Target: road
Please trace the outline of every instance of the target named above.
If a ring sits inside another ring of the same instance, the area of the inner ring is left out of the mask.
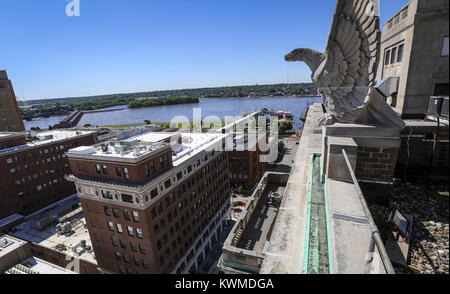
[[[285,147],[283,151],[284,155],[282,160],[274,165],[276,166],[271,170],[275,172],[290,173],[293,165],[293,161],[299,145],[295,144],[298,142],[293,141],[289,141],[285,140]]]

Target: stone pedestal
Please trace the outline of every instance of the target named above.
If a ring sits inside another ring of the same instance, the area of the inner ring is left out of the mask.
[[[389,199],[390,191],[393,181],[400,146],[401,142],[400,137],[400,129],[396,128],[386,128],[368,125],[348,124],[335,124],[335,125],[324,127],[323,133],[324,147],[324,171],[329,178],[341,180],[352,181],[342,153],[342,148],[346,151],[362,190],[368,199],[378,202],[385,202]]]

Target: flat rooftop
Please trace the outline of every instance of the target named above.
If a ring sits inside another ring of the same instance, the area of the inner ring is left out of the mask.
[[[179,165],[184,162],[188,159],[205,150],[212,151],[215,146],[222,148],[221,141],[228,136],[228,134],[208,133],[182,133],[182,144],[177,146],[174,151],[173,162],[174,166]]]
[[[278,208],[268,205],[269,199],[269,195],[273,192],[277,192],[281,195],[284,195],[285,186],[270,184],[265,188],[261,197],[257,204],[245,229],[244,230],[236,247],[261,253],[263,250],[268,239],[270,230],[277,214]]]
[[[136,140],[149,143],[155,143],[166,140],[170,139],[172,137],[176,136],[177,134],[180,135],[180,133],[176,133],[158,132],[150,132],[139,135],[123,140],[123,142],[130,142]]]
[[[37,140],[30,142],[26,144],[30,146],[34,146],[41,145],[51,143],[58,141],[65,140],[79,136],[91,134],[94,132],[90,131],[78,131],[72,130],[74,131],[68,130],[51,130],[53,131],[49,131],[38,133],[36,133]]]
[[[30,258],[6,271],[5,274],[74,274],[74,273],[61,267],[52,264],[43,260],[39,259],[35,257],[30,257]]]
[[[221,142],[227,135],[216,133],[178,133],[156,132],[150,132],[132,137],[125,140],[117,141],[111,141],[101,145],[93,146],[82,146],[69,150],[68,154],[74,155],[103,157],[108,158],[137,159],[158,150],[171,146],[173,153],[173,160],[174,166],[176,166],[198,153],[204,150],[212,147]],[[178,142],[180,136],[182,144],[174,143],[169,144],[168,141]]]
[[[13,152],[19,150],[28,148],[60,141],[84,135],[95,133],[91,131],[85,131],[55,130],[51,130],[53,131],[48,131],[34,134],[36,137],[30,142],[28,138],[26,144],[9,148],[3,149],[0,150],[0,154],[4,153]],[[13,137],[19,135],[24,136],[24,133],[0,133],[0,138]]]
[[[73,196],[58,202],[47,208],[27,217],[27,221],[13,228],[9,234],[14,237],[22,239],[46,248],[52,249],[65,254],[77,256],[83,260],[96,264],[95,256],[93,251],[89,252],[80,247],[77,248],[75,253],[71,250],[72,246],[79,244],[82,240],[86,241],[86,245],[92,247],[90,236],[88,230],[85,226],[86,222],[80,207],[76,207],[71,211],[63,213],[58,213],[63,207],[71,207],[72,203],[79,203],[77,195]],[[59,234],[57,228],[58,222],[54,222],[42,230],[36,228],[36,221],[42,220],[53,216],[55,213],[60,220],[64,220],[60,223],[68,223],[70,227],[70,234]]]
[[[28,242],[13,237],[13,236],[4,235],[0,237],[0,258],[12,252],[25,245]]]

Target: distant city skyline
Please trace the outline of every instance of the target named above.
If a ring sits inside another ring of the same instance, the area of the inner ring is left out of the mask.
[[[162,1],[126,1],[80,0],[80,16],[68,17],[66,11],[67,0],[32,1],[16,0],[2,3],[2,11],[7,12],[6,17],[0,18],[0,25],[6,27],[0,52],[0,69],[6,69],[11,80],[17,96],[22,100],[74,97],[177,89],[266,84],[311,82],[309,67],[300,63],[286,63],[282,57],[291,50],[302,46],[322,51],[325,46],[335,4],[334,0],[301,1],[297,0],[271,1],[234,1],[219,2],[203,0],[184,0]],[[382,24],[409,1],[406,0],[380,0]]]

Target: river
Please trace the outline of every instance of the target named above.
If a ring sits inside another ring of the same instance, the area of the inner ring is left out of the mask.
[[[201,108],[202,118],[203,119],[209,116],[216,116],[223,120],[228,116],[237,116],[245,112],[266,108],[270,110],[276,110],[291,111],[294,117],[294,128],[302,127],[302,123],[299,118],[303,110],[309,103],[321,101],[321,97],[304,97],[300,98],[290,97],[272,97],[270,98],[229,98],[207,99],[200,99],[199,103],[195,104],[172,105],[133,109],[128,109],[126,105],[118,106],[102,109],[103,110],[117,110],[115,111],[84,114],[77,126],[82,126],[89,124],[94,126],[115,125],[121,124],[142,123],[146,120],[157,123],[169,122],[176,116],[186,116],[191,122],[193,119],[193,108]],[[54,117],[36,119],[28,122],[24,121],[27,131],[32,127],[38,127],[42,129],[47,129],[50,125],[54,125],[64,118],[60,116],[52,116]]]

